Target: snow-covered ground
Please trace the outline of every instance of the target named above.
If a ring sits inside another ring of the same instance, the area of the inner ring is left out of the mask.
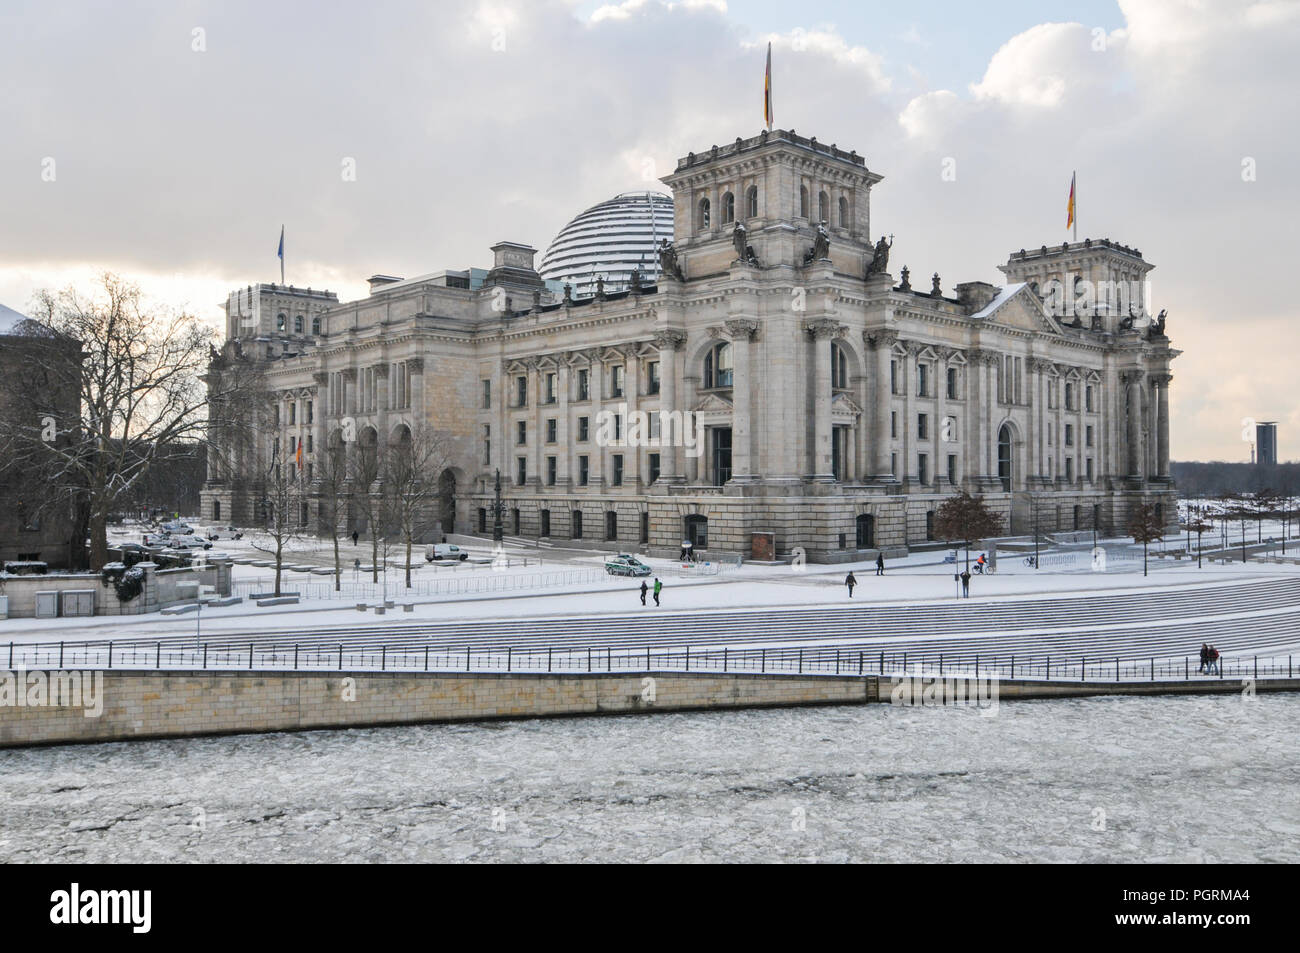
[[[284,629],[503,618],[545,617],[612,612],[654,612],[655,606],[640,607],[640,579],[606,576],[601,569],[607,554],[572,550],[540,557],[534,547],[506,547],[510,566],[467,563],[418,569],[414,577],[425,593],[447,579],[524,587],[475,593],[473,585],[454,586],[451,594],[406,593],[401,570],[389,568],[387,586],[388,599],[417,604],[412,613],[392,609],[382,617],[356,611],[356,602],[376,602],[380,589],[370,588],[368,597],[334,596],[331,577],[294,572],[283,573],[282,588],[324,597],[305,599],[300,605],[259,608],[248,600],[234,606],[203,609],[202,617],[161,615],[0,621],[0,642],[150,637],[194,631],[197,624],[205,634],[267,632]],[[885,576],[876,576],[874,562],[831,565],[723,567],[723,573],[693,576],[674,560],[645,559],[664,582],[660,611],[675,610],[846,604],[848,599],[844,578],[852,570],[858,582],[852,602],[921,603],[955,598],[954,565],[943,563],[944,550],[888,560]],[[1205,564],[1199,570],[1193,560],[1149,559],[1149,577],[1128,541],[1104,540],[1103,545],[1111,555],[1105,572],[1094,572],[1089,550],[1042,551],[1042,570],[1026,565],[1024,555],[1001,553],[996,574],[972,577],[971,597],[1023,598],[1049,594],[1063,596],[1300,575],[1300,566],[1257,563]],[[233,568],[239,592],[272,588],[272,569],[241,565]],[[302,540],[289,563],[301,565],[333,563],[327,542]],[[247,539],[218,545],[240,555],[257,555]],[[343,581],[367,584],[371,575],[347,570]],[[491,549],[471,546],[474,557],[490,558]],[[347,552],[370,551],[363,541],[355,550],[348,539]],[[964,564],[964,553],[958,553],[958,568]],[[1182,541],[1170,538],[1170,548]]]

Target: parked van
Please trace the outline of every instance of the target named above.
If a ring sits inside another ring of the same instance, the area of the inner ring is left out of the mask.
[[[458,560],[462,561],[468,559],[468,552],[454,544],[439,543],[441,544],[430,544],[426,550],[425,557],[427,562],[440,561],[444,559]]]

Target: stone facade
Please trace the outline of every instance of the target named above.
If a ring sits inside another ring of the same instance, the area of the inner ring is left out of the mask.
[[[1142,282],[1150,267],[1136,250],[1108,241],[1085,241],[1009,255],[1005,287],[967,281],[946,295],[936,274],[927,293],[887,271],[885,241],[870,240],[870,193],[882,179],[856,153],[777,130],[683,158],[663,181],[674,191],[675,270],[670,260],[657,284],[579,300],[548,294],[533,267],[533,248],[503,242],[486,277],[450,271],[403,281],[376,275],[369,298],[345,304],[271,285],[235,294],[259,300],[255,338],[232,319],[231,346],[263,365],[279,401],[276,427],[256,439],[257,453],[285,452],[310,435],[309,465],[326,445],[394,439],[419,420],[456,436],[458,462],[441,475],[440,532],[490,533],[494,474],[502,475],[506,535],[583,541],[580,545],[675,554],[685,538],[703,552],[750,554],[755,533],[772,533],[778,555],[801,550],[814,562],[859,559],[925,544],[932,511],[960,487],[983,496],[1006,517],[1008,534],[1091,528],[1120,533],[1135,501],[1155,498],[1175,520],[1168,466],[1169,339],[1146,315]],[[216,471],[205,493],[204,516],[237,505]],[[300,337],[266,324],[298,309],[307,319]]]

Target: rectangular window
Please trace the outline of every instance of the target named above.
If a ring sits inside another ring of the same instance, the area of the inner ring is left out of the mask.
[[[891,393],[896,394],[898,393],[897,382],[897,374],[898,364],[897,360],[891,360],[890,365],[890,389]]]
[[[651,484],[659,479],[660,473],[660,453],[652,453],[648,455],[649,471],[649,477]]]
[[[649,517],[647,512],[641,512],[639,521],[640,525],[640,530],[639,539],[641,543],[648,543],[649,539]]]
[[[581,539],[583,535],[583,529],[582,512],[579,510],[573,510],[571,514],[571,537],[574,539]]]
[[[546,469],[547,485],[555,486],[557,478],[557,458],[554,456],[548,456],[546,459]]]
[[[549,538],[551,534],[550,523],[550,513],[549,509],[544,509],[540,511],[540,536],[544,538]]]
[[[578,417],[578,442],[585,442],[589,440],[589,422],[590,418],[586,416]]]
[[[527,401],[528,381],[526,375],[521,375],[516,377],[516,405],[520,407],[527,406]]]
[[[897,453],[891,453],[891,473],[896,479],[897,475]]]
[[[551,418],[546,421],[546,442],[551,443],[555,443],[557,439],[558,422],[556,418]]]
[[[486,467],[491,461],[491,429],[490,425],[483,425],[483,463]]]
[[[924,453],[918,453],[918,482],[924,484],[928,484],[928,455]]]
[[[1088,448],[1093,446],[1093,435],[1094,429],[1092,425],[1087,425],[1085,428],[1085,444]]]
[[[621,454],[612,454],[612,486],[623,486],[624,456]]]
[[[578,477],[578,486],[587,486],[589,483],[589,457],[586,455],[580,455],[578,459],[579,468]]]
[[[954,367],[948,367],[946,375],[947,381],[946,392],[947,399],[957,399],[957,369]]]
[[[584,401],[589,399],[590,374],[589,369],[581,368],[577,374],[577,400]]]
[[[918,415],[917,424],[917,436],[919,440],[928,440],[928,415],[923,413]]]
[[[957,476],[957,457],[954,453],[947,456],[947,478],[949,483],[955,485],[959,482]]]
[[[314,402],[309,399],[306,403],[306,423],[310,424],[314,423]]]
[[[308,434],[306,437],[306,451],[308,454],[313,453],[314,443],[312,434]]]
[[[1067,423],[1065,426],[1065,446],[1074,446],[1074,430],[1072,424]]]
[[[607,541],[613,541],[617,539],[617,512],[612,510],[605,513],[605,537]]]
[[[614,365],[611,370],[611,397],[619,398],[624,396],[625,367],[622,365]]]
[[[1066,458],[1065,465],[1065,477],[1067,482],[1074,482],[1074,458]]]
[[[621,414],[613,414],[614,432],[613,436],[615,441],[617,442],[622,440],[622,418]]]
[[[1094,389],[1092,385],[1088,385],[1085,390],[1085,408],[1087,412],[1093,412],[1094,408]]]
[[[660,393],[660,363],[657,361],[648,362],[647,370],[648,368],[647,395],[656,395]]]
[[[890,418],[891,438],[897,438],[897,412],[891,410]]]
[[[288,419],[288,423],[292,425],[296,424],[296,402],[290,402],[288,406],[289,414]]]
[[[280,418],[279,406],[278,403],[273,405],[273,426],[279,426]]]
[[[917,395],[923,397],[928,396],[928,372],[929,368],[928,364],[920,363],[917,367],[918,380],[917,381]]]
[[[1090,482],[1092,482],[1094,478],[1093,462],[1093,458],[1086,458],[1086,479]]]
[[[481,381],[482,389],[482,396],[481,407],[484,409],[491,409],[491,382],[488,378]]]
[[[527,475],[527,461],[526,457],[517,457],[517,462],[516,485],[522,486],[526,483]]]
[[[525,445],[527,441],[527,425],[526,421],[517,421],[517,445]]]
[[[553,372],[548,372],[545,378],[545,402],[549,404],[556,403],[557,399],[556,388],[556,374]]]

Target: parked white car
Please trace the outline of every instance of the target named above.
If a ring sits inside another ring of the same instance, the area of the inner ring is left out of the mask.
[[[439,561],[446,559],[462,561],[468,559],[468,552],[455,544],[430,544],[426,550],[425,557],[427,562]]]
[[[213,543],[197,535],[182,535],[171,537],[168,541],[168,545],[177,549],[197,549],[199,548],[207,550],[212,548]]]

